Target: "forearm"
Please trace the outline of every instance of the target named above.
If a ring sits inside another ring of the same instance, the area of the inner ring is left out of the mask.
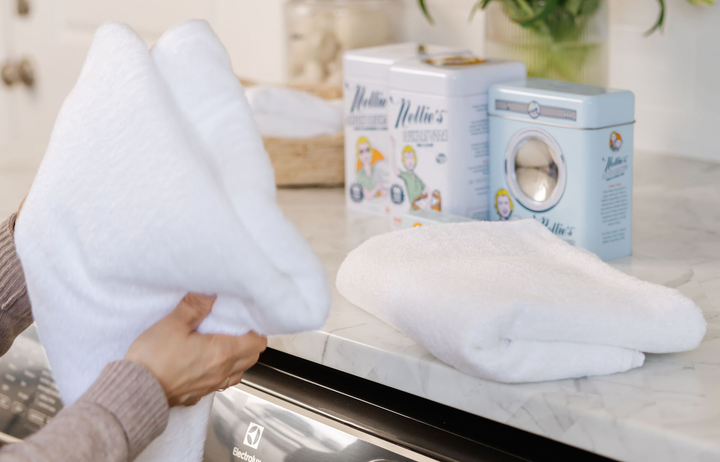
[[[107,366],[92,387],[74,404],[61,411],[45,428],[23,442],[7,446],[0,450],[0,462],[43,462],[71,460],[75,462],[124,462],[133,460],[156,438],[163,432],[167,424],[169,412],[167,399],[161,386],[151,373],[139,364],[128,361],[118,361]]]
[[[0,356],[4,355],[13,343],[14,339],[32,323],[32,315],[23,272],[21,264],[16,254],[14,240],[14,227],[16,215],[14,215],[0,225]]]

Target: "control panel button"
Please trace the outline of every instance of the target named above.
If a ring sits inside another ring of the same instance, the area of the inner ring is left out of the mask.
[[[54,382],[44,377],[41,377],[39,382],[55,390],[57,389],[57,388]]]
[[[12,413],[19,415],[23,414],[26,410],[26,406],[21,403],[17,401],[13,401],[11,405],[10,409]]]
[[[60,397],[58,393],[54,390],[46,386],[38,384],[37,388],[38,390],[48,395],[59,399]]]
[[[30,395],[21,391],[18,391],[17,395],[18,397],[19,398],[24,401],[28,401],[30,399]]]
[[[50,397],[44,394],[40,393],[38,395],[38,400],[42,401],[51,405],[55,405],[57,401],[56,400],[56,399]]]
[[[0,395],[0,408],[5,409],[9,409],[11,404],[11,400],[8,396],[1,394]]]
[[[54,407],[49,405],[49,404],[39,401],[35,403],[36,406],[41,408],[53,414],[57,412],[57,409]]]
[[[15,376],[9,373],[5,373],[3,377],[4,377],[5,380],[11,383],[15,383],[17,380]]]
[[[50,418],[44,414],[31,408],[28,412],[28,420],[38,425],[43,426],[49,422]]]

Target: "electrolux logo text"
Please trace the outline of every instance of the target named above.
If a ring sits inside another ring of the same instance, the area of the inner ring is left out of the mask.
[[[247,462],[262,462],[261,460],[256,458],[255,456],[250,454],[245,451],[242,450],[237,447],[234,447],[233,452],[233,456],[237,457],[237,458]]]

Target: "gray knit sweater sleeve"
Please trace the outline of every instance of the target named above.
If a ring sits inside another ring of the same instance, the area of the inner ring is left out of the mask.
[[[44,428],[36,434],[22,442],[3,447],[0,451],[0,462],[59,462],[63,461],[84,462],[128,462],[133,460],[166,429],[169,413],[167,399],[159,383],[151,373],[139,364],[128,361],[118,361],[108,365],[88,391],[74,404],[64,409]],[[0,355],[6,353],[16,337],[33,322],[22,268],[15,251],[13,235],[15,220],[14,216],[0,225]]]
[[[14,215],[0,225],[0,357],[8,351],[16,336],[32,324],[33,320],[22,268],[15,251],[13,233],[16,216]]]

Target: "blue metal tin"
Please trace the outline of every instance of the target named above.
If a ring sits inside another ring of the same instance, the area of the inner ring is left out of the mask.
[[[559,237],[571,244],[592,251],[605,260],[626,256],[632,254],[632,201],[634,96],[632,92],[542,79],[528,79],[492,86],[489,95],[490,131],[490,157],[491,221],[537,218]]]

